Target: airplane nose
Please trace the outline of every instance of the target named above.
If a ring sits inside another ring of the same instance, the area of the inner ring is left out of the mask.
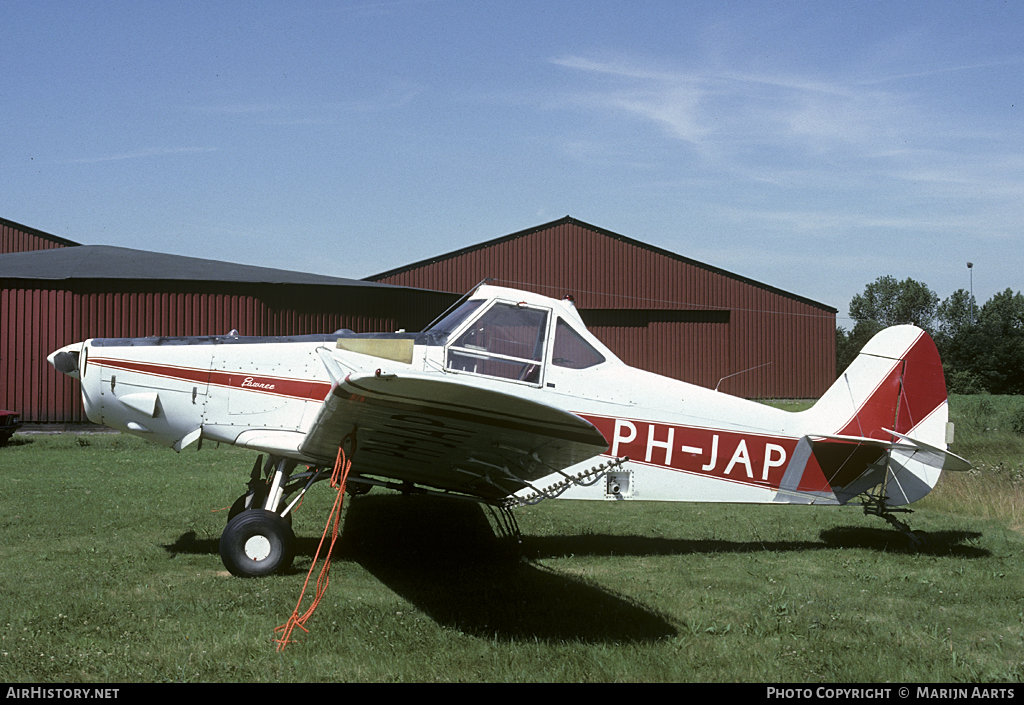
[[[68,376],[75,378],[79,378],[79,359],[82,347],[82,343],[74,343],[51,353],[46,360],[58,371]]]

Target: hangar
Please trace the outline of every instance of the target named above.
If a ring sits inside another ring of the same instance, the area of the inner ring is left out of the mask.
[[[369,277],[372,281],[460,293],[468,291],[486,277],[498,284],[526,289],[557,298],[572,294],[587,326],[627,364],[745,398],[817,398],[835,380],[835,308],[568,217]]]
[[[417,330],[484,279],[553,296],[573,295],[587,325],[628,364],[747,398],[810,398],[819,396],[835,378],[835,308],[834,308],[568,217],[360,280],[321,276],[115,247],[84,245],[0,218],[0,306],[5,320],[0,328],[0,408],[18,409],[27,423],[85,423],[77,386],[45,364],[46,354],[68,343],[91,337],[131,337],[223,334],[235,329],[244,335],[291,335],[349,328],[358,332],[401,329]]]
[[[421,329],[458,298],[452,295],[364,281],[321,276],[115,247],[81,245],[6,221],[1,221],[0,244],[16,243],[28,251],[0,254],[0,309],[4,315],[0,333],[0,408],[19,410],[25,423],[86,423],[77,383],[55,372],[45,360],[49,352],[69,343],[94,337],[184,336],[226,334],[235,329],[241,335],[268,336],[305,334],[347,328],[358,332]]]

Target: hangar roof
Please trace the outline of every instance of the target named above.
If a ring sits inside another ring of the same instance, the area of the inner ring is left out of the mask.
[[[241,283],[282,284],[305,284],[310,285],[395,288],[407,288],[372,282],[246,265],[103,245],[82,245],[77,246],[0,255],[0,278],[43,280],[120,279],[143,280],[208,281]]]
[[[490,248],[565,224],[574,225],[623,243],[652,252],[665,258],[690,265],[712,273],[796,300],[832,313],[838,310],[834,307],[778,288],[681,255],[664,249],[590,224],[567,215],[560,219],[423,260],[367,277],[371,281],[378,281],[471,253]]]

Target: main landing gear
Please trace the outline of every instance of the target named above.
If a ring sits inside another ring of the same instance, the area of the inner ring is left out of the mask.
[[[293,474],[297,463],[292,460],[271,456],[263,469],[268,477],[264,481],[261,469],[262,456],[258,456],[252,470],[247,492],[236,500],[229,511],[228,523],[220,539],[220,555],[225,566],[232,575],[243,577],[259,577],[286,570],[291,566],[295,549],[295,537],[291,527],[291,510],[301,496],[315,482],[328,476],[321,468]],[[301,487],[300,495],[288,504],[287,498]]]

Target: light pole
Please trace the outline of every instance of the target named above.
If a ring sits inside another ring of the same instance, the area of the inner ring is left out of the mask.
[[[969,271],[970,277],[970,284],[971,306],[971,323],[973,326],[974,320],[974,308],[973,285],[973,262],[967,262],[967,267]]]

